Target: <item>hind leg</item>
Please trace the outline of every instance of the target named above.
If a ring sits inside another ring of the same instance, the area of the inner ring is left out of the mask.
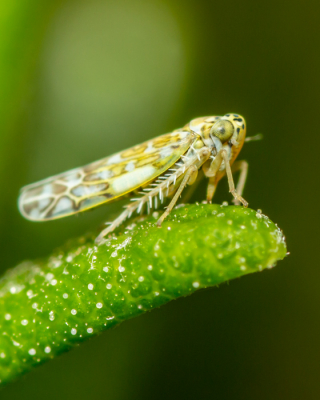
[[[188,184],[192,185],[196,180],[198,172],[198,168],[195,166],[191,166],[186,172],[180,185],[176,192],[165,211],[157,221],[157,225],[160,227],[163,221],[169,214],[175,205],[181,194],[186,185]]]

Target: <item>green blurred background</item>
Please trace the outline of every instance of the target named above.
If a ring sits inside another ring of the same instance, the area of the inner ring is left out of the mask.
[[[41,224],[26,221],[19,215],[16,205],[19,188],[24,185],[90,162],[179,127],[195,117],[236,112],[246,117],[249,136],[263,132],[263,141],[246,144],[239,157],[249,161],[249,174],[244,195],[252,208],[259,208],[284,230],[291,255],[270,271],[252,275],[211,290],[204,290],[125,323],[36,369],[0,392],[1,399],[163,399],[320,399],[320,315],[319,220],[319,189],[317,179],[320,139],[318,131],[320,80],[320,2],[315,0],[278,2],[195,0],[96,0],[86,1],[0,0],[0,209],[1,271],[23,260],[45,256],[68,239],[93,229],[119,211],[122,205],[117,203],[78,216]],[[232,200],[224,181],[219,188],[215,201]],[[204,199],[205,185],[196,194],[193,201]]]

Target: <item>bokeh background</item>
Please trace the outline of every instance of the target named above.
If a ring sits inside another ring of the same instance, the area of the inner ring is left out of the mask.
[[[122,207],[117,203],[78,216],[41,224],[28,222],[19,215],[16,205],[19,188],[24,185],[93,161],[179,127],[195,117],[236,112],[246,117],[249,135],[264,133],[263,141],[245,144],[240,157],[249,161],[249,174],[244,195],[252,208],[259,208],[284,230],[291,255],[271,270],[245,277],[210,290],[204,290],[125,323],[83,344],[78,348],[36,369],[0,392],[1,399],[169,399],[320,399],[320,348],[319,181],[320,2],[315,0],[290,1],[144,0],[28,0],[0,0],[0,221],[1,271],[12,267],[21,261],[45,256],[68,239],[94,229]],[[231,200],[224,181],[219,188],[215,201]],[[206,189],[203,185],[192,200],[202,200]]]

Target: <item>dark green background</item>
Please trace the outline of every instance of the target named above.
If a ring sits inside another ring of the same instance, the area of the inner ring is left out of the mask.
[[[19,188],[26,184],[103,157],[181,126],[194,117],[237,112],[246,117],[249,136],[263,132],[263,141],[246,144],[239,157],[249,161],[249,174],[244,195],[252,208],[259,208],[284,230],[291,255],[272,270],[246,277],[215,289],[202,291],[123,324],[30,373],[1,391],[0,398],[67,399],[185,399],[204,398],[227,399],[318,399],[320,395],[320,356],[319,213],[318,167],[320,139],[319,127],[320,49],[319,1],[167,1],[156,0],[72,1],[15,0],[11,2],[0,0],[0,175],[1,185],[0,208],[2,271],[23,260],[45,256],[68,239],[98,227],[100,223],[119,211],[121,205],[116,203],[79,216],[41,224],[28,222],[19,215],[16,205]],[[225,181],[219,188],[215,201],[231,200]],[[203,200],[205,191],[203,185],[193,200]]]

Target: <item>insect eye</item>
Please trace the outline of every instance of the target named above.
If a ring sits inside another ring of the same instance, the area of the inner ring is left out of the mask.
[[[234,127],[232,123],[230,121],[226,120],[221,120],[219,121],[218,121],[213,125],[211,129],[210,134],[215,136],[221,140],[223,142],[224,142],[230,139],[234,132]]]

